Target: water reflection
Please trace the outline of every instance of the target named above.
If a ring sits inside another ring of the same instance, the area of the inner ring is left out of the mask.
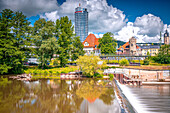
[[[30,113],[55,113],[53,112],[60,113],[119,113],[120,111],[119,105],[115,99],[114,90],[112,86],[110,81],[96,80],[89,79],[83,80],[57,80],[53,79],[49,80],[41,79],[36,81],[30,82],[16,81],[11,81],[11,83],[4,86],[0,86],[0,112],[3,113],[21,113],[25,112]]]

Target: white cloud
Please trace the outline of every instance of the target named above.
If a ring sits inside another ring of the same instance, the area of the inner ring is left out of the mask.
[[[141,17],[137,17],[134,23],[134,27],[135,26],[140,28],[140,30],[138,34],[139,34],[143,35],[144,34],[148,36],[153,37],[160,33],[160,31],[162,31],[164,26],[163,21],[158,17],[151,14],[147,14],[149,15],[144,15]]]
[[[36,16],[36,15],[41,13],[50,12],[55,10],[59,7],[58,6],[57,0],[1,0],[0,3],[0,10],[5,9],[10,9],[14,11],[21,11],[27,16]]]
[[[106,1],[107,0],[67,0],[56,10],[58,11],[57,14],[59,17],[66,16],[68,16],[74,23],[74,16],[75,8],[78,7],[79,3],[81,3],[81,7],[86,8],[88,8],[87,9],[89,13],[89,32],[115,32],[119,30],[124,26],[126,25],[127,18],[126,20],[125,16],[126,15],[122,13],[124,12],[118,9],[113,7],[114,6],[109,6]],[[47,14],[50,14],[51,16],[47,17],[45,14],[45,18],[47,18],[50,20],[52,20],[51,17],[53,15],[57,15],[52,12],[51,12]]]
[[[58,11],[53,11],[53,12],[42,14],[41,13],[40,18],[44,18],[48,20],[54,21],[54,22],[61,17],[58,16]]]
[[[149,15],[144,15],[141,17],[137,17],[134,23],[130,22],[128,22],[126,26],[124,26],[121,30],[116,33],[115,38],[118,40],[125,41],[125,42],[129,41],[129,37],[130,39],[133,35],[134,36],[137,38],[137,42],[139,43],[144,42],[151,42],[149,43],[155,42],[153,43],[159,42],[160,35],[160,31],[162,32],[162,36],[163,36],[163,35],[165,31],[165,29],[168,29],[170,32],[170,25],[168,26],[169,25],[164,25],[161,19],[158,17],[151,14],[147,14]],[[162,41],[163,41],[163,37],[162,37]]]

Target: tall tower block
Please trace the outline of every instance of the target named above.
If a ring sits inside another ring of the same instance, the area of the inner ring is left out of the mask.
[[[88,13],[86,8],[81,8],[81,4],[79,4],[79,8],[78,6],[75,10],[75,30],[76,36],[80,36],[80,39],[82,43],[86,38],[88,35]]]
[[[170,45],[169,44],[169,34],[167,30],[166,29],[164,36],[164,44]]]

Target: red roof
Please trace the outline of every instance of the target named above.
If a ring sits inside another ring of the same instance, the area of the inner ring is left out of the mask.
[[[126,42],[126,43],[118,48],[119,51],[123,46],[123,50],[124,49],[129,49],[129,46],[128,48],[126,47],[130,45],[129,44],[129,42]],[[140,47],[136,45],[136,48],[139,49]]]
[[[118,48],[119,51],[123,46],[123,49],[130,49],[125,47],[128,46],[129,46],[129,42],[126,42],[126,43]]]
[[[84,45],[85,41],[86,42],[90,45],[86,46],[83,47],[87,48],[85,47],[91,47],[95,48],[95,44],[96,45],[98,46],[99,44],[99,38],[95,38],[97,37],[93,34],[89,34],[82,44]]]

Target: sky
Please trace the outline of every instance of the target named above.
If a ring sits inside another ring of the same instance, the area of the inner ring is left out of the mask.
[[[132,36],[136,37],[138,43],[143,42],[158,42],[160,37],[160,31],[164,33],[166,29],[170,32],[170,0],[0,0],[0,10],[8,8],[14,11],[22,11],[27,17],[33,26],[33,23],[40,18],[44,18],[47,20],[56,21],[54,20],[58,19],[63,16],[68,16],[72,21],[74,26],[74,15],[75,9],[81,2],[81,7],[87,8],[89,15],[89,33],[95,34],[97,38],[101,38],[105,32],[113,32],[115,39],[127,42]],[[162,39],[163,41],[163,36]]]

